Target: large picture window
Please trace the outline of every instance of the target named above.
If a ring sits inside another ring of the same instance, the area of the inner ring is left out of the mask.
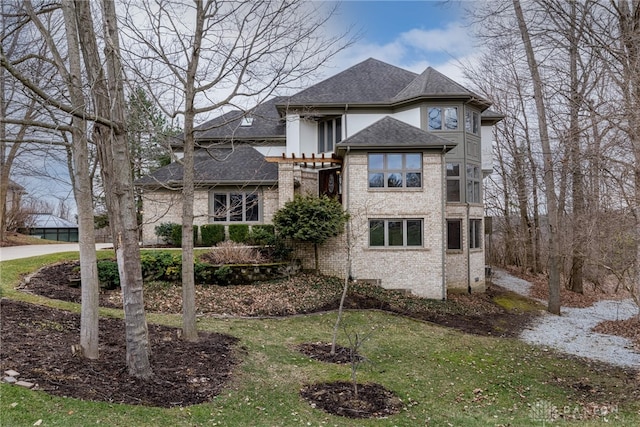
[[[368,172],[369,188],[418,188],[422,187],[422,153],[370,153],[368,156]]]
[[[469,219],[469,249],[477,249],[481,248],[482,242],[482,219]]]
[[[371,247],[417,247],[422,246],[422,220],[418,219],[373,219],[369,221],[369,243]]]
[[[341,117],[334,117],[336,118],[322,120],[318,122],[318,153],[333,152],[335,144],[342,140],[342,132]]]
[[[212,192],[210,195],[210,208],[209,210],[210,220],[214,222],[257,222],[260,218],[260,202],[258,194],[254,192]]]

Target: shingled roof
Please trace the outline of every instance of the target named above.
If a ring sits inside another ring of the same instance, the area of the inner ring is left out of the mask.
[[[389,116],[386,116],[364,129],[335,145],[338,151],[344,151],[348,146],[352,149],[408,149],[449,150],[455,147],[457,144],[436,135],[413,126]]]
[[[197,126],[194,130],[195,139],[199,143],[227,141],[252,141],[279,140],[284,141],[286,133],[286,127],[285,122],[276,108],[276,104],[284,101],[285,97],[274,97],[248,111],[233,110]],[[175,137],[175,146],[182,146],[182,135]]]
[[[414,73],[372,58],[370,58],[288,98],[286,102],[290,105],[344,104],[351,103],[386,103],[418,76]]]
[[[194,162],[194,172],[196,179],[196,185],[271,185],[276,183],[278,178],[278,169],[277,165],[266,161],[264,156],[252,147],[243,143],[232,147],[213,147],[196,151]],[[183,176],[183,166],[178,162],[174,162],[136,181],[136,186],[158,188],[165,186],[180,186]]]
[[[469,97],[478,97],[474,93],[429,66],[424,72],[417,77],[408,85],[393,97],[391,101],[400,101],[423,96]]]

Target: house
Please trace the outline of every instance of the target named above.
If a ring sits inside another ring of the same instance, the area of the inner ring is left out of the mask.
[[[482,180],[491,170],[491,127],[503,117],[489,109],[490,103],[432,68],[417,74],[374,59],[369,59],[291,96],[274,98],[245,113],[238,111],[229,112],[198,127],[195,172],[197,181],[194,207],[196,224],[270,223],[275,211],[298,193],[326,194],[338,197],[350,215],[349,232],[330,241],[320,248],[320,272],[344,277],[348,273],[353,279],[371,281],[387,288],[407,290],[418,296],[442,299],[451,291],[483,291],[485,283]],[[136,182],[144,191],[143,243],[156,243],[154,227],[161,222],[181,222],[180,187],[182,168],[177,161]],[[306,266],[313,267],[311,249],[300,254]],[[351,254],[351,266],[346,265],[347,244]]]
[[[23,195],[27,193],[24,187],[9,179],[7,189],[7,195],[6,199],[5,212],[12,212],[19,211],[21,207],[21,200]]]

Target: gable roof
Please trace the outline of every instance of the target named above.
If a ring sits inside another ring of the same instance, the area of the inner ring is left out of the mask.
[[[286,99],[288,105],[344,104],[351,103],[386,103],[412,81],[416,78],[417,74],[375,59],[370,58],[302,91]]]
[[[389,116],[386,116],[364,129],[337,144],[335,149],[342,151],[349,147],[352,149],[412,149],[443,150],[448,151],[456,146],[457,143],[442,138],[433,133],[425,131]]]
[[[239,144],[234,146],[217,146],[196,151],[194,161],[194,174],[196,178],[196,186],[211,185],[271,185],[277,182],[278,176],[278,165],[267,162],[264,156],[252,147],[244,144]],[[144,187],[159,188],[163,186],[179,186],[183,178],[183,165],[178,162],[174,162],[140,179],[135,182],[136,186]]]

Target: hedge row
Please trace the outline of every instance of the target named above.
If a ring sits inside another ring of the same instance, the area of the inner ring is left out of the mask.
[[[246,224],[232,224],[228,226],[229,239],[234,242],[239,243],[244,243],[252,245],[273,245],[275,238],[275,228],[272,224],[256,225],[250,226]],[[221,224],[206,224],[199,227],[194,224],[194,243],[198,246],[211,247],[225,240],[225,226]],[[181,224],[171,223],[163,223],[155,227],[155,234],[162,239],[165,243],[175,247],[182,247],[182,228]],[[198,239],[198,230],[199,234],[200,239]]]
[[[229,265],[217,266],[195,260],[194,268],[195,282],[199,284],[214,284],[223,285],[247,283],[258,280],[268,280],[286,275],[289,262],[270,263],[259,265]],[[164,281],[175,282],[181,280],[181,254],[161,251],[154,251],[141,254],[141,260],[142,274],[145,281]],[[97,263],[100,286],[106,289],[117,289],[120,285],[117,262],[113,260],[101,260]]]

